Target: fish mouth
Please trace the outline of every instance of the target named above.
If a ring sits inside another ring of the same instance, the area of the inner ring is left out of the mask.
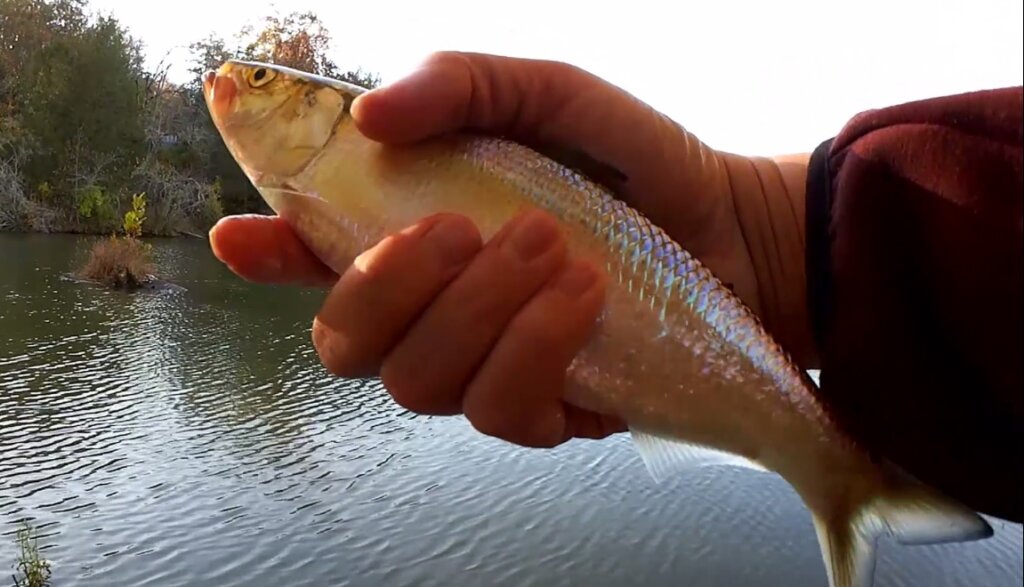
[[[233,76],[229,74],[208,70],[202,76],[202,86],[204,97],[216,120],[224,120],[231,111],[239,91],[238,85]]]
[[[212,88],[217,76],[216,72],[212,70],[208,70],[203,73],[202,78],[202,82],[203,86],[204,94],[208,94]]]

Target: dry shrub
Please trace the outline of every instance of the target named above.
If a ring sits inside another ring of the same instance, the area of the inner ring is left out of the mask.
[[[134,238],[113,236],[95,243],[91,249],[88,258],[77,274],[79,278],[97,282],[113,287],[122,288],[135,288],[151,280],[152,267],[149,245]]]

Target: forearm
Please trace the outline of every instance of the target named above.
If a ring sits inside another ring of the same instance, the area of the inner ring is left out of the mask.
[[[811,333],[807,299],[807,284],[805,266],[805,191],[809,154],[798,154],[767,158],[720,154],[728,174],[735,216],[756,280],[757,290],[752,297],[751,304],[760,316],[767,329],[804,369],[818,368],[818,356]]]

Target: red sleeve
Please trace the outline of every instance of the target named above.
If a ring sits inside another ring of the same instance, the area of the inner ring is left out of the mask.
[[[935,98],[867,112],[852,119],[837,137],[823,144],[812,156],[807,195],[808,273],[811,314],[821,354],[822,393],[844,425],[870,449],[904,467],[910,473],[988,514],[1018,522],[1022,520],[1021,436],[1024,389],[1024,323],[1022,214],[1024,143],[1022,88],[1017,87]]]

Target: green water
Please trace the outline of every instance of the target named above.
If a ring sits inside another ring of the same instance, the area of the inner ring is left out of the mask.
[[[0,578],[13,573],[16,523],[27,517],[39,528],[42,551],[53,564],[55,586],[428,586],[432,585],[557,586],[826,586],[825,575],[810,519],[791,489],[776,477],[743,470],[704,470],[655,486],[625,438],[574,442],[554,451],[533,451],[480,436],[461,418],[417,418],[392,404],[374,381],[335,379],[321,368],[309,340],[309,325],[323,295],[316,291],[252,285],[235,278],[212,257],[204,241],[182,239],[154,241],[160,272],[186,290],[127,295],[61,279],[83,252],[80,237],[0,235]],[[1022,582],[1022,526],[993,521],[997,536],[983,543],[919,547],[880,546],[875,586],[1019,586]]]

